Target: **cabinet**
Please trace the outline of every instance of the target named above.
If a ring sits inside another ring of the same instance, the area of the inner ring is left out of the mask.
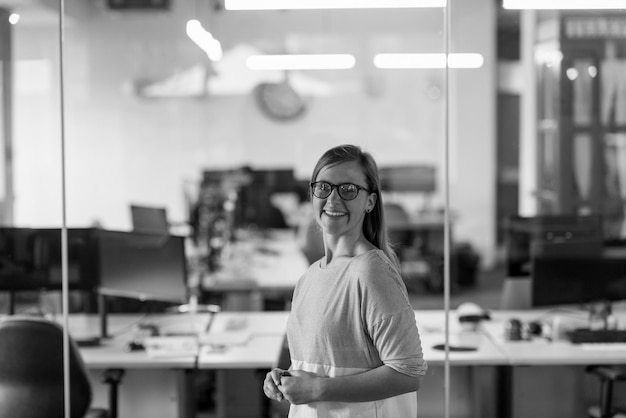
[[[626,238],[624,223],[624,204],[626,197],[626,14],[615,12],[599,14],[587,12],[582,13],[570,12],[543,16],[538,23],[537,43],[533,52],[537,77],[537,169],[538,187],[536,192],[540,214],[602,214],[605,238]]]

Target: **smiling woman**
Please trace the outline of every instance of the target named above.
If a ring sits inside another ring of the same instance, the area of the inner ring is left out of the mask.
[[[269,398],[290,403],[290,417],[323,417],[340,415],[349,417],[400,416],[417,416],[417,391],[428,366],[423,358],[419,334],[405,286],[400,277],[398,263],[387,241],[377,166],[372,156],[354,145],[343,145],[328,150],[318,161],[311,178],[312,205],[315,218],[322,230],[325,252],[324,256],[309,267],[296,286],[287,331],[291,364],[288,375],[279,367],[266,374],[263,391]]]

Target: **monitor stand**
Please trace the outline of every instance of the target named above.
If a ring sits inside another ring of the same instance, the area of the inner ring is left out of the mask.
[[[100,339],[109,339],[112,337],[108,333],[108,321],[107,314],[108,316],[107,303],[107,299],[106,295],[98,294],[98,310],[100,325]]]

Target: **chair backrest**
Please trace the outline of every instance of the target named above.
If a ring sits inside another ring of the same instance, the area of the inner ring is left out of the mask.
[[[0,385],[0,417],[25,418],[64,418],[63,335],[63,330],[58,324],[44,319],[24,317],[10,317],[0,321]],[[71,407],[71,418],[83,418],[91,402],[91,388],[82,359],[75,345],[71,342],[69,351]]]
[[[404,246],[410,245],[411,233],[407,226],[409,224],[410,218],[408,212],[400,204],[388,202],[384,204],[384,210],[385,220],[388,231],[388,239],[397,248]]]

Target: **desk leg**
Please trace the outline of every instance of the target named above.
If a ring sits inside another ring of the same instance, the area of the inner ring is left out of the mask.
[[[126,369],[121,383],[119,387],[118,398],[119,418],[192,418],[195,413],[188,397],[193,391],[193,385],[186,387],[182,386],[191,378],[185,369]],[[92,407],[108,409],[109,405],[109,387],[102,383],[102,369],[89,369],[90,381],[92,385],[93,395]]]
[[[472,392],[471,403],[473,411],[471,416],[477,418],[501,418],[497,407],[499,396],[498,389],[498,372],[497,367],[491,366],[471,366],[469,370],[471,377],[470,383]]]
[[[178,416],[184,418],[195,418],[196,414],[196,392],[194,387],[196,374],[195,376],[195,370],[186,369],[177,374],[177,383],[179,398],[178,408],[179,406]]]
[[[265,397],[262,390],[262,382],[258,378],[258,371],[249,369],[231,369],[229,370],[217,370],[216,406],[217,418],[242,418],[255,417],[259,416],[259,412],[265,413],[264,408],[264,401]]]
[[[123,369],[108,369],[103,372],[102,382],[109,386],[109,412],[110,418],[118,418],[118,390],[125,372]]]
[[[512,396],[513,392],[513,367],[508,365],[497,366],[497,405],[498,417],[503,418],[512,418],[513,398]]]

